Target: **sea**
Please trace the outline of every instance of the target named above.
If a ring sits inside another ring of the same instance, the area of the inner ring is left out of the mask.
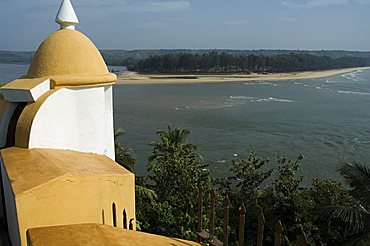
[[[147,175],[147,160],[153,151],[150,142],[158,139],[156,132],[169,126],[187,128],[191,130],[189,141],[199,146],[200,152],[215,177],[225,177],[230,175],[230,168],[232,161],[247,157],[252,148],[260,155],[270,159],[269,168],[276,168],[276,155],[282,155],[294,160],[301,153],[304,157],[298,174],[305,177],[304,182],[309,185],[313,178],[342,180],[337,171],[338,166],[344,162],[369,164],[370,158],[370,70],[358,70],[354,72],[328,78],[269,82],[262,81],[231,83],[205,84],[153,85],[114,85],[114,118],[115,128],[123,129],[126,133],[120,140],[123,145],[133,149],[138,158],[137,175]],[[8,82],[27,72],[28,65],[0,64],[0,81]],[[109,68],[117,71],[124,69],[124,67]]]

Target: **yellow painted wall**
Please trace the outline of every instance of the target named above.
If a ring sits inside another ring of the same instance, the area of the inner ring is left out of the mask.
[[[41,186],[22,194],[16,198],[16,202],[22,245],[26,245],[26,231],[30,228],[69,224],[88,223],[95,223],[102,224],[102,210],[104,209],[105,224],[109,225],[113,225],[112,212],[112,202],[115,202],[117,210],[117,226],[123,228],[122,217],[123,209],[126,209],[128,220],[135,217],[135,205],[134,174],[124,176],[110,175],[67,175],[48,182]],[[135,229],[136,219],[133,223]]]

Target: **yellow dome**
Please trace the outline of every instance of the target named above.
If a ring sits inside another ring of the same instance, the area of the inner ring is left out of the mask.
[[[29,68],[28,73],[24,78],[49,78],[56,87],[61,86],[79,86],[101,84],[114,83],[117,78],[115,74],[109,73],[106,65],[99,51],[91,41],[85,35],[78,31],[74,30],[63,29],[55,32],[45,39],[38,49],[34,56],[31,64]]]

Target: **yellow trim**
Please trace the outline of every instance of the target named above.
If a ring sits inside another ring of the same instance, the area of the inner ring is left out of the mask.
[[[28,148],[29,144],[29,139],[31,131],[33,120],[42,104],[46,101],[49,96],[53,94],[57,90],[50,90],[44,94],[40,97],[38,98],[36,102],[32,102],[27,104],[27,105],[21,114],[16,127],[15,145],[19,147]]]
[[[98,83],[94,84],[80,85],[69,85],[57,86],[53,85],[53,89],[57,89],[66,88],[70,89],[77,88],[82,88],[97,87],[113,85],[115,84],[115,82],[111,82],[109,83]]]
[[[31,90],[42,83],[46,81],[49,78],[37,78],[33,79],[17,79],[1,87],[1,90],[5,89],[24,90]]]
[[[72,75],[58,76],[52,76],[50,77],[52,86],[52,88],[58,87],[85,86],[90,86],[110,84],[114,84],[117,79],[117,75],[110,73],[106,73],[108,74],[98,75],[92,75],[76,76]]]

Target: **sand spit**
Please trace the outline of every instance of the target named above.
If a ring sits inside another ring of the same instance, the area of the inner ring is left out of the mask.
[[[294,80],[311,79],[330,77],[353,72],[359,70],[363,70],[370,69],[370,67],[361,67],[357,68],[349,68],[332,70],[299,72],[287,73],[258,74],[253,73],[248,75],[235,74],[225,75],[180,75],[182,74],[173,75],[141,74],[134,72],[126,71],[118,76],[117,84],[178,84],[211,83],[241,82],[266,81]]]

